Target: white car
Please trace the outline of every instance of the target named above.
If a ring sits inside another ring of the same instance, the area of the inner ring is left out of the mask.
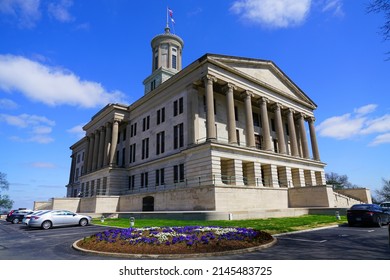
[[[45,211],[31,216],[30,220],[28,224],[29,227],[39,227],[43,229],[48,229],[52,227],[64,226],[75,225],[85,226],[91,223],[92,217],[75,213],[67,210],[51,210]]]
[[[28,225],[29,223],[29,221],[32,215],[36,215],[42,212],[47,212],[50,210],[37,210],[39,211],[35,211],[28,214],[24,216],[23,221],[22,219],[22,224]]]

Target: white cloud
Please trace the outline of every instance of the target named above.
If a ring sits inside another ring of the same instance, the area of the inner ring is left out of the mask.
[[[333,16],[340,17],[344,16],[343,5],[343,0],[235,0],[231,6],[230,11],[240,16],[240,18],[248,22],[259,24],[262,26],[273,28],[286,28],[303,24],[306,20],[308,16],[313,10],[322,13],[331,13]]]
[[[363,106],[354,110],[355,113],[362,116],[373,112],[376,110],[377,106],[376,104],[369,104],[364,106]]]
[[[232,12],[239,15],[242,19],[269,27],[280,28],[298,25],[303,23],[310,10],[311,0],[239,0],[234,2],[231,8]]]
[[[56,168],[56,165],[54,163],[46,162],[33,162],[29,164],[31,167],[36,168],[51,169]]]
[[[319,124],[316,128],[320,136],[334,138],[339,140],[346,139],[351,139],[358,136],[369,135],[374,135],[375,137],[373,141],[368,145],[373,146],[390,142],[390,115],[388,114],[378,117],[374,117],[369,114],[374,113],[378,105],[374,104],[369,104],[354,110],[354,113],[350,113],[339,116],[330,117]]]
[[[386,134],[379,135],[376,137],[375,138],[371,144],[370,142],[370,146],[376,146],[382,144],[390,143],[390,133],[386,133]]]
[[[79,139],[84,137],[85,135],[85,131],[83,129],[84,124],[79,125],[75,126],[72,128],[67,130],[67,132],[74,135]]]
[[[53,106],[65,104],[89,108],[118,102],[125,103],[124,99],[125,95],[119,91],[108,92],[102,85],[96,82],[83,80],[72,72],[68,70],[51,67],[28,59],[20,56],[6,55],[0,55],[0,89],[9,92],[17,91],[21,93],[31,100],[38,101],[48,105]]]
[[[0,99],[0,109],[5,109],[9,110],[16,109],[19,107],[18,104],[13,101],[9,99],[3,98],[4,99]]]
[[[41,3],[40,4],[40,0],[2,0],[0,3],[0,13],[9,18],[15,19],[17,21],[17,25],[21,28],[31,28],[35,27],[36,23],[41,17],[41,13],[39,8]]]
[[[326,0],[323,4],[322,12],[331,12],[333,15],[341,17],[344,16],[343,5],[343,1],[341,0]]]
[[[54,140],[50,135],[52,131],[52,127],[55,127],[55,122],[46,118],[46,117],[34,115],[30,115],[26,114],[16,115],[0,114],[0,122],[4,122],[11,126],[18,127],[16,128],[22,129],[23,137],[17,136],[11,136],[10,139],[17,142],[34,142],[42,144],[47,144],[53,142]]]
[[[70,14],[69,9],[73,4],[73,0],[62,0],[56,3],[49,3],[48,7],[48,11],[50,15],[56,19],[61,22],[70,22],[74,20],[73,16]]]
[[[332,117],[327,119],[317,126],[317,130],[321,136],[334,138],[339,139],[345,139],[350,138],[360,133],[360,132],[363,127],[366,118],[355,118],[350,114],[344,114],[346,115]]]

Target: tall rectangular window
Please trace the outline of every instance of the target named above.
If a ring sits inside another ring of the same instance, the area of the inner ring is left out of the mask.
[[[164,179],[165,175],[164,176],[165,171],[164,173],[164,168],[160,168],[162,169],[157,169],[155,172],[155,185],[157,186],[164,185],[165,183]]]
[[[165,107],[159,110],[157,110],[157,125],[159,125],[161,123],[165,122]]]
[[[148,172],[143,172],[145,173],[141,173],[141,188],[147,188],[148,186]]]
[[[165,132],[163,131],[161,132],[156,134],[156,154],[159,155],[160,153],[164,153],[165,149]]]
[[[137,130],[137,123],[135,123],[131,125],[130,128],[130,137],[136,136]]]
[[[259,115],[257,113],[253,113],[253,120],[254,126],[260,127],[260,122]]]
[[[179,99],[174,101],[173,106],[174,107],[173,110],[173,115],[176,116],[183,113],[184,111],[184,104],[183,97],[179,98]]]
[[[174,127],[174,149],[176,149],[184,146],[184,128],[183,123],[182,123],[175,126]]]
[[[172,68],[177,69],[177,56],[176,55],[172,55]]]
[[[136,143],[130,145],[129,159],[129,163],[131,163],[135,162],[136,154]]]
[[[122,155],[121,166],[125,166],[125,155],[126,151],[124,147],[122,150]]]
[[[174,168],[174,183],[183,182],[184,182],[184,164],[178,164],[180,165],[175,165]]]
[[[146,116],[148,117],[143,118],[143,131],[145,131],[149,129],[150,125],[150,116]]]
[[[146,138],[142,140],[142,156],[141,154],[142,159],[147,159],[149,156],[149,138]]]
[[[128,189],[130,190],[134,190],[135,184],[135,175],[131,175],[130,177],[129,175],[129,180]]]

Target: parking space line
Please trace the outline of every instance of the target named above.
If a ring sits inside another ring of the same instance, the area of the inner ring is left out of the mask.
[[[323,243],[328,241],[326,240],[311,240],[307,239],[295,238],[281,237],[283,238],[278,237],[279,240],[292,240],[305,242],[318,243]]]

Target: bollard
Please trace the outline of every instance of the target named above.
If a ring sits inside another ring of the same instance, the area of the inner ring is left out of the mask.
[[[105,218],[103,214],[100,219],[101,222],[104,223]]]
[[[229,220],[233,220],[233,214],[231,213],[229,213]]]
[[[135,218],[134,217],[130,217],[129,220],[130,224],[130,228],[132,228],[134,226],[135,222]]]
[[[335,215],[337,220],[340,220],[341,218],[338,210],[337,212],[336,210]]]

